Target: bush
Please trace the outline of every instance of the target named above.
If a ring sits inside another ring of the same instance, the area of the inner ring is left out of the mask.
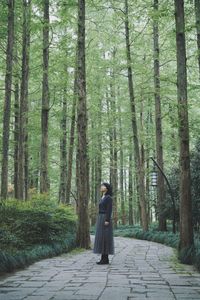
[[[55,201],[48,199],[48,196],[38,196],[28,201],[21,201],[12,199],[4,202],[0,207],[0,271],[9,271],[26,265],[40,258],[52,256],[58,254],[75,246],[75,238],[77,227],[76,216],[71,206],[58,205]]]

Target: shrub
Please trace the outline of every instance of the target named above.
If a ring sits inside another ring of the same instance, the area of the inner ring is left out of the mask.
[[[9,271],[41,258],[58,254],[72,247],[75,247],[75,236],[77,228],[77,219],[72,207],[70,205],[66,206],[58,204],[47,196],[40,195],[42,196],[34,196],[30,201],[21,201],[13,199],[4,201],[0,208],[0,271],[4,270]]]

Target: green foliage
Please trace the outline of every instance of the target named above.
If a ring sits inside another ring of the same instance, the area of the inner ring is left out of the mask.
[[[0,270],[5,271],[9,271],[27,264],[41,258],[56,255],[66,250],[75,245],[76,223],[76,217],[71,206],[58,205],[54,200],[48,199],[48,197],[39,195],[40,196],[35,196],[29,201],[18,201],[14,199],[8,200],[0,208]]]
[[[58,205],[53,201],[46,199],[43,196],[39,198],[35,197],[31,200],[26,202],[13,200],[6,201],[4,206],[1,207],[0,212],[0,225],[2,229],[2,233],[0,236],[1,249],[4,244],[7,249],[8,245],[21,249],[26,245],[27,246],[38,244],[48,244],[52,242],[59,242],[63,240],[68,232],[73,233],[76,231],[76,219],[71,206]]]
[[[199,186],[200,178],[200,141],[198,140],[195,145],[194,149],[191,153],[191,181],[192,203],[192,212],[194,229],[197,231],[199,230],[200,218],[200,184]],[[178,222],[179,218],[179,171],[177,166],[173,166],[170,171],[168,176],[173,190],[176,206],[176,219]],[[172,203],[169,194],[167,196],[166,203],[165,207],[166,207],[165,211],[168,219],[172,219]]]
[[[52,257],[56,255],[58,255],[64,252],[68,252],[76,246],[75,241],[75,235],[73,234],[68,234],[66,240],[65,240],[61,243],[52,243],[48,245],[47,244],[41,245],[36,245],[32,247],[28,248],[24,250],[13,252],[14,253],[4,251],[0,251],[0,273],[6,272],[10,272],[18,268],[21,268],[43,258]]]

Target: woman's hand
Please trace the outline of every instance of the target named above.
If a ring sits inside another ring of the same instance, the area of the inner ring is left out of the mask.
[[[105,225],[108,226],[109,224],[109,222],[107,221],[105,221]]]

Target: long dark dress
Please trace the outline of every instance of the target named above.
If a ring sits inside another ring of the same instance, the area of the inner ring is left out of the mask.
[[[94,253],[103,254],[114,254],[114,240],[113,233],[112,216],[111,218],[112,212],[112,199],[110,195],[105,195],[99,202],[99,212],[97,217],[95,238],[93,251]],[[105,225],[105,221],[109,221],[109,225]]]

